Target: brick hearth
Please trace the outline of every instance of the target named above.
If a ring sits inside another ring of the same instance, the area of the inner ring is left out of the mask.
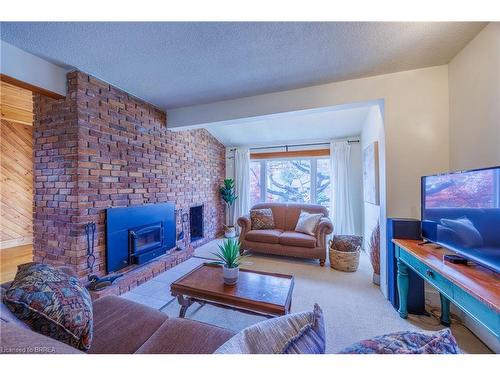
[[[166,113],[104,82],[79,71],[68,73],[68,91],[65,99],[57,100],[35,94],[34,151],[35,196],[34,219],[34,260],[57,265],[71,265],[82,280],[93,273],[101,276],[105,274],[105,208],[171,201],[186,212],[194,205],[204,204],[204,238],[192,245],[198,246],[218,236],[223,230],[224,208],[218,194],[218,187],[225,175],[225,147],[205,130],[175,131],[167,130]],[[178,253],[140,270],[131,271],[120,280],[118,289],[122,292],[190,257],[193,250],[188,247],[184,254]],[[91,221],[97,222],[97,236],[95,250],[96,262],[92,272],[87,265],[87,249],[84,225]]]

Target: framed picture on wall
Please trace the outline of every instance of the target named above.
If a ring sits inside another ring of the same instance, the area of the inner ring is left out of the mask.
[[[379,167],[378,146],[378,142],[373,142],[363,150],[363,187],[364,201],[375,205],[379,205]]]

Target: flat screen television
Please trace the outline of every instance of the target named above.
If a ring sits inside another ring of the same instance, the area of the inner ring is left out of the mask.
[[[421,209],[422,217],[422,238],[449,249],[461,256],[488,268],[496,272],[500,272],[500,166],[489,168],[465,171],[421,177],[422,205]]]

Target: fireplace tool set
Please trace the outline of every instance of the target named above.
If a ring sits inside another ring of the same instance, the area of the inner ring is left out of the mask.
[[[187,213],[183,213],[183,209],[177,209],[179,210],[175,210],[176,218],[179,213],[180,213],[181,221],[181,229],[176,238],[177,241],[182,241],[176,248],[177,251],[184,250],[186,246],[185,229],[184,231],[185,225],[189,220],[189,216]]]
[[[87,241],[87,264],[91,274],[88,278],[90,282],[88,287],[90,290],[97,291],[102,290],[107,287],[111,285],[115,280],[124,275],[123,274],[102,277],[92,274],[94,265],[96,259],[94,253],[96,226],[96,222],[90,222],[85,225],[85,229]]]

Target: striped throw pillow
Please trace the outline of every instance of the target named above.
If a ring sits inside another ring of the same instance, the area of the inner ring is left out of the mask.
[[[234,336],[216,350],[215,354],[324,354],[325,350],[325,331],[322,310],[316,303],[312,312],[303,312],[291,314],[280,317],[267,320],[260,322],[243,330]]]

